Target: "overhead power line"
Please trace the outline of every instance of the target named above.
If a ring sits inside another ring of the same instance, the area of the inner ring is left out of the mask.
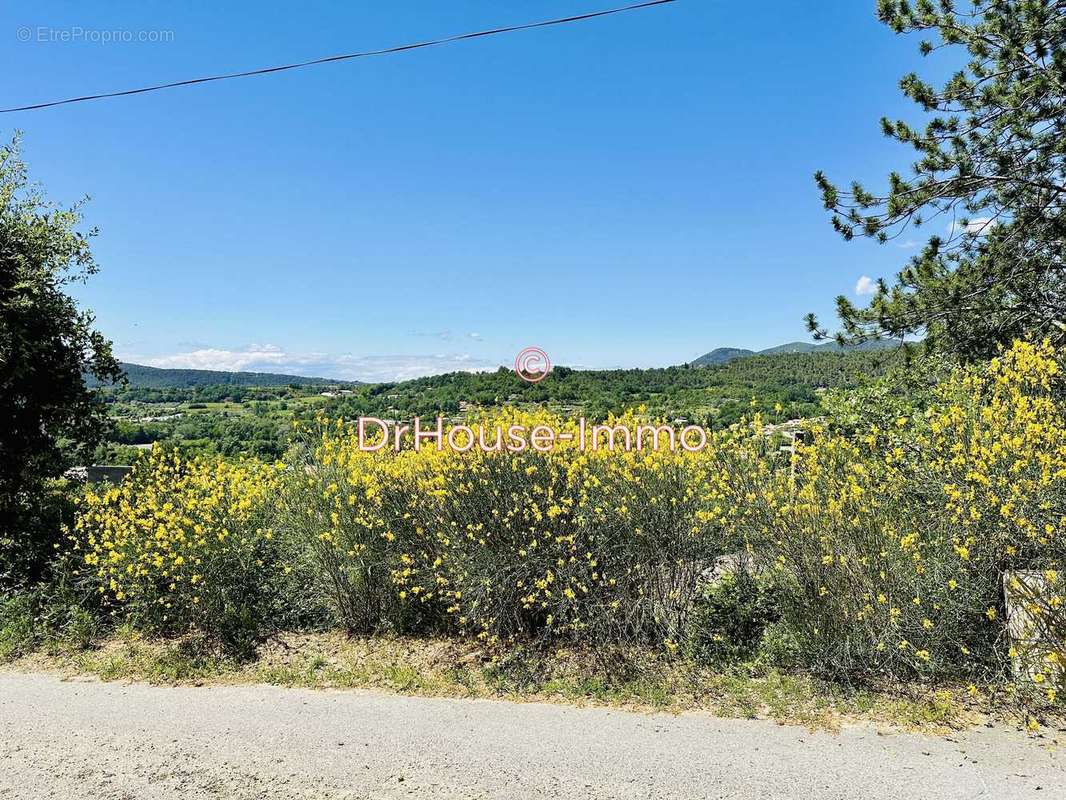
[[[94,100],[141,94],[184,86],[269,74],[347,60],[391,54],[512,32],[565,24],[668,4],[677,0],[649,0],[640,3],[566,17],[462,34],[426,41],[380,49],[325,57],[302,62],[232,73],[190,79],[132,89],[83,96],[15,107],[0,109],[0,114],[34,110]]]

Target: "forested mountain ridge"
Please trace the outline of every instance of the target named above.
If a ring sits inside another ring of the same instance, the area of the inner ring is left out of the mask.
[[[712,366],[725,364],[739,358],[745,358],[757,355],[791,354],[802,353],[840,353],[856,351],[870,351],[894,349],[900,347],[898,340],[871,340],[858,344],[842,346],[835,342],[817,344],[809,342],[791,342],[757,351],[743,348],[719,347],[690,362],[694,366]]]
[[[227,371],[161,368],[123,362],[121,366],[131,387],[159,389],[228,385],[233,386],[281,386],[285,385],[306,386],[349,385],[357,382],[325,378],[261,372]],[[98,381],[87,379],[87,384],[92,387],[100,385]]]

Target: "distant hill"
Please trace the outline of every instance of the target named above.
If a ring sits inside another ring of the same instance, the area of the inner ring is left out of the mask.
[[[714,349],[689,363],[694,366],[715,366],[725,364],[737,359],[758,355],[769,355],[801,353],[871,351],[899,348],[899,342],[892,340],[870,340],[860,344],[841,346],[835,342],[817,344],[809,342],[791,342],[757,351],[748,349],[723,347]]]
[[[725,364],[736,359],[756,355],[755,351],[747,349],[722,347],[711,351],[705,354],[691,363],[694,365],[709,366]]]
[[[787,353],[805,353],[818,351],[820,347],[826,346],[813,343],[796,341],[761,350],[758,354],[769,355]]]
[[[352,381],[342,381],[324,378],[257,372],[236,372],[192,369],[177,369],[159,368],[123,362],[121,366],[126,373],[130,386],[157,389],[223,385],[242,386],[274,386],[294,384],[304,386],[335,385],[344,385],[356,383]],[[86,379],[90,386],[100,385],[97,381]]]

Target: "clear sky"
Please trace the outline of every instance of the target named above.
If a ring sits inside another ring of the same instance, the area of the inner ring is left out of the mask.
[[[539,345],[558,363],[592,367],[669,365],[687,361],[717,346],[765,347],[806,337],[801,317],[810,310],[830,319],[836,294],[854,295],[860,277],[891,276],[912,251],[902,244],[844,243],[830,228],[811,175],[819,167],[841,182],[859,178],[880,186],[888,169],[905,167],[911,154],[881,137],[877,120],[884,114],[922,119],[896,88],[901,74],[926,67],[913,39],[898,37],[874,18],[875,0],[781,0],[763,3],[683,0],[671,5],[586,22],[272,75],[0,117],[0,136],[21,128],[31,172],[57,201],[91,195],[85,219],[101,231],[93,246],[102,271],[77,292],[123,359],[164,366],[267,370],[377,380],[508,363],[523,346]],[[0,105],[7,106],[294,61],[609,7],[613,0],[185,3],[120,0],[99,3],[8,0],[0,9]],[[96,31],[164,31],[168,42],[61,41],[79,28]]]

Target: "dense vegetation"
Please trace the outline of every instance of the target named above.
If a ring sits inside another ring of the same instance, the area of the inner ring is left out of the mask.
[[[397,418],[438,413],[453,415],[472,407],[489,408],[510,404],[540,406],[583,414],[593,420],[642,405],[655,416],[685,419],[714,427],[733,423],[753,400],[769,413],[777,415],[807,416],[817,412],[817,396],[820,389],[855,386],[864,378],[885,370],[899,356],[805,354],[761,357],[738,360],[719,367],[680,367],[602,371],[555,368],[550,379],[534,384],[524,382],[508,369],[490,373],[460,373],[413,380],[398,384],[381,384],[361,389],[333,404],[329,410],[348,418],[369,414]]]
[[[796,454],[781,453],[759,417],[714,433],[704,450],[588,451],[571,443],[543,452],[481,446],[465,450],[361,451],[352,425],[322,417],[303,431],[286,471],[254,461],[231,463],[155,450],[121,488],[88,494],[71,545],[78,567],[116,614],[149,632],[172,634],[195,628],[232,652],[246,655],[278,624],[328,624],[356,633],[432,633],[474,638],[494,652],[521,644],[586,646],[608,670],[628,646],[651,647],[671,656],[728,661],[746,655],[779,667],[797,666],[839,678],[887,677],[962,680],[973,694],[1006,681],[1037,716],[1055,708],[1066,681],[1066,606],[1062,593],[1066,496],[1066,351],[1021,342],[986,366],[950,369],[917,404],[873,392],[858,430],[830,419],[811,423]],[[515,424],[574,428],[574,419],[505,409],[476,418],[489,431]],[[1018,615],[1008,636],[1007,598],[1013,596]],[[632,413],[613,421],[633,429],[643,418]]]
[[[0,434],[0,659],[57,636],[86,648],[117,625],[157,636],[197,636],[231,658],[247,658],[278,628],[464,637],[481,643],[486,660],[564,645],[589,653],[604,670],[631,669],[633,651],[741,670],[801,669],[843,680],[913,679],[973,696],[997,687],[1037,718],[1059,714],[1066,681],[1066,359],[1062,252],[1066,5],[1058,0],[980,0],[965,14],[949,2],[881,0],[878,13],[897,31],[935,31],[945,46],[963,44],[972,60],[941,89],[909,75],[903,90],[936,118],[921,133],[902,122],[885,122],[885,132],[920,153],[911,178],[893,175],[883,196],[817,179],[839,232],[888,240],[925,214],[951,223],[949,240],[936,235],[891,286],[885,281],[867,309],[839,302],[843,341],[927,334],[926,353],[914,364],[906,351],[792,353],[734,358],[719,366],[607,371],[556,370],[549,380],[529,385],[507,370],[365,386],[326,386],[299,380],[216,379],[197,373],[176,387],[165,376],[140,373],[151,385],[111,385],[116,370],[107,343],[64,291],[65,282],[95,269],[75,212],[55,209],[28,187],[14,147],[0,152],[0,385],[5,421]],[[439,414],[451,420],[573,426],[578,415],[626,424],[663,420],[708,426],[710,446],[700,452],[583,452],[570,445],[542,451],[361,451],[350,424],[360,414],[396,419]],[[120,486],[75,489],[53,477],[102,438],[105,404],[116,429],[103,455],[133,458],[127,447],[159,442]],[[766,423],[804,417],[802,440],[787,452]],[[89,392],[83,375],[106,386]]]
[[[163,442],[179,446],[187,453],[246,454],[269,459],[280,457],[288,446],[293,419],[326,402],[322,393],[326,387],[311,385],[244,386],[221,384],[186,387],[151,388],[130,383],[98,390],[106,398],[113,425],[108,442],[95,453],[96,463],[130,463],[138,456],[134,447]]]
[[[153,389],[200,387],[233,387],[316,386],[337,385],[338,381],[329,379],[260,372],[239,372],[191,369],[158,368],[122,362],[120,366],[127,381],[132,385],[140,388]],[[109,384],[88,374],[87,383],[92,387]]]
[[[441,414],[452,420],[506,404],[527,409],[540,408],[597,420],[643,406],[650,415],[723,429],[756,409],[771,423],[821,414],[820,397],[828,389],[853,388],[906,362],[907,354],[898,349],[874,352],[821,352],[755,356],[712,367],[678,367],[638,370],[579,371],[557,366],[550,379],[534,385],[520,380],[510,369],[489,373],[456,373],[390,384],[329,386],[303,385],[260,386],[211,385],[157,389],[131,383],[103,390],[115,422],[110,446],[97,453],[97,461],[132,462],[137,452],[125,447],[159,442],[180,446],[185,453],[246,454],[271,459],[282,457],[290,444],[293,422],[307,422],[320,413],[350,419],[365,416],[404,420]]]
[[[66,290],[70,283],[84,280],[96,271],[87,236],[78,232],[79,210],[53,206],[29,181],[16,141],[0,148],[0,421],[0,587],[40,579],[69,505],[52,482],[78,457],[85,458],[106,430],[106,411],[100,397],[86,388],[82,376],[88,373],[104,381],[118,376],[118,366],[111,354],[110,343],[95,329],[92,314],[79,309]]]

